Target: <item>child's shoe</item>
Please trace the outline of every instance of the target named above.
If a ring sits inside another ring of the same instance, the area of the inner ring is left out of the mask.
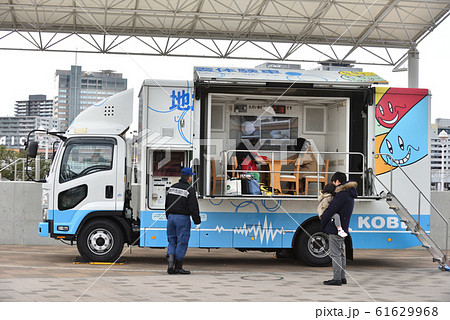
[[[343,229],[339,229],[338,231],[338,235],[343,238],[347,237],[348,235]]]

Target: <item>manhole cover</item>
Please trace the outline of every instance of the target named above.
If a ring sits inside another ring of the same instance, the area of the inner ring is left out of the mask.
[[[250,275],[246,276],[242,276],[241,279],[245,280],[256,281],[268,281],[283,280],[284,278],[280,276],[270,275]]]

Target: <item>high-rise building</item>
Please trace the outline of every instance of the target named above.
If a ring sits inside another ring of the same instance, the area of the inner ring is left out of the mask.
[[[0,117],[0,145],[2,145],[9,149],[14,149],[16,150],[23,149],[24,144],[30,131],[40,128],[60,132],[60,121],[58,120],[47,117],[27,116],[17,116],[15,117]],[[38,142],[39,138],[36,134],[32,138]]]
[[[127,79],[123,78],[121,73],[117,73],[111,70],[104,70],[97,72],[92,72],[82,71],[81,66],[71,66],[71,70],[56,70],[55,79],[57,90],[54,101],[53,116],[61,121],[61,131],[67,130],[70,124],[78,114],[90,106],[107,97],[127,89]]]
[[[49,117],[53,117],[53,100],[47,99],[46,95],[38,94],[40,95],[29,95],[29,99],[27,100],[16,101],[15,108],[14,112],[15,116],[22,117],[28,116]]]
[[[437,118],[435,124],[432,124],[431,137],[430,149],[431,153],[431,186],[432,190],[448,190],[450,186],[450,165],[449,154],[450,138],[442,141],[439,137],[439,134],[443,131],[447,132],[448,136],[450,137],[450,119]],[[443,189],[441,186],[441,182],[443,178],[444,184]]]

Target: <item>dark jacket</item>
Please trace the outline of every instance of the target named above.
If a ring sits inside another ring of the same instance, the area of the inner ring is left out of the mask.
[[[346,233],[350,233],[348,231],[350,220],[354,206],[354,200],[358,195],[356,188],[357,187],[357,183],[353,181],[349,181],[336,187],[335,191],[336,195],[322,215],[320,221],[324,232],[330,234],[337,234],[337,228],[332,220],[332,216],[336,213],[338,213],[341,219],[341,224],[343,229]]]
[[[195,224],[200,224],[201,220],[199,212],[199,208],[194,188],[186,181],[188,180],[180,179],[179,182],[171,186],[167,192],[165,204],[166,216],[168,219],[169,214],[179,214],[184,215],[191,216]]]
[[[237,150],[236,154],[238,166],[238,170],[247,170],[248,166],[253,167],[255,162],[255,155],[251,152],[249,150],[244,142],[240,142],[236,149]]]

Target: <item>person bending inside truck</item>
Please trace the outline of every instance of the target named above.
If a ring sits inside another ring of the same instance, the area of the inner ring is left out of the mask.
[[[258,155],[256,151],[251,151],[248,149],[254,149],[259,142],[259,138],[251,138],[253,139],[241,141],[236,148],[237,151],[236,154],[238,165],[238,170],[253,171],[257,171],[257,163],[264,163],[264,158]]]
[[[236,153],[238,168],[238,170],[251,171],[257,171],[257,162],[264,162],[264,158],[258,155],[256,151],[254,150],[259,141],[258,137],[252,137],[250,138],[245,138],[240,142],[236,148],[237,152]],[[243,124],[241,129],[242,135],[247,137],[252,136],[255,131],[254,125],[249,120]]]
[[[354,200],[358,194],[356,189],[357,183],[353,181],[347,181],[346,173],[337,172],[332,175],[331,181],[336,187],[335,192],[335,196],[327,208],[323,213],[320,220],[323,231],[329,235],[329,240],[330,256],[332,260],[333,274],[333,279],[322,282],[325,285],[337,285],[339,286],[347,283],[345,270],[346,268],[346,259],[344,251],[344,238],[338,235],[338,231],[336,226],[332,219],[333,215],[337,213],[340,217],[343,230],[348,234],[349,225],[354,206]]]
[[[167,228],[168,246],[167,255],[168,267],[167,272],[170,274],[190,274],[190,272],[182,268],[185,255],[187,251],[190,236],[191,222],[191,215],[195,224],[199,225],[201,221],[198,204],[194,189],[191,185],[192,179],[194,174],[191,168],[183,168],[181,171],[181,178],[178,183],[171,186],[167,193],[165,207],[167,221]]]

